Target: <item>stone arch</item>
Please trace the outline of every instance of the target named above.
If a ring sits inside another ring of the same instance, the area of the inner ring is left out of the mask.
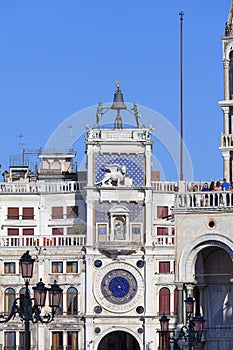
[[[231,41],[227,46],[225,51],[225,55],[224,59],[229,60],[230,58],[230,54],[233,49],[233,41]]]
[[[130,329],[123,327],[115,327],[111,329],[105,330],[102,334],[101,340],[100,338],[98,342],[96,342],[95,350],[102,350],[101,345],[104,339],[105,338],[111,335],[111,332],[114,336],[114,333],[121,332],[124,334],[129,334],[135,341],[138,345],[138,350],[141,349],[142,349],[143,345],[141,340],[139,336],[134,332]],[[137,327],[140,328],[140,327],[141,326]],[[114,349],[117,350],[117,349],[118,348]]]
[[[191,243],[185,247],[179,259],[178,272],[177,280],[181,282],[194,282],[195,269],[195,265],[198,253],[205,248],[211,246],[215,246],[221,248],[227,252],[233,262],[233,241],[228,238],[222,235],[216,234],[209,234],[200,236],[195,240]]]

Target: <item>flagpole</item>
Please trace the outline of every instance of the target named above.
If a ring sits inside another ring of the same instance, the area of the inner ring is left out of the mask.
[[[183,171],[183,18],[184,14],[182,10],[179,14],[180,18],[180,181],[182,181],[184,180]]]

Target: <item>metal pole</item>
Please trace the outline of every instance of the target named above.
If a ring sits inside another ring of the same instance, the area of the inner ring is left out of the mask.
[[[184,177],[183,176],[183,18],[184,14],[182,10],[179,14],[180,18],[180,181],[183,181]]]
[[[164,348],[164,331],[162,331],[162,350],[166,350]]]
[[[25,315],[25,350],[30,350],[30,340],[31,342],[30,335],[30,317],[31,309],[30,311],[31,303],[29,288],[29,282],[27,281],[25,282],[26,290],[24,298],[25,304],[23,307],[25,307],[25,311],[24,309]]]

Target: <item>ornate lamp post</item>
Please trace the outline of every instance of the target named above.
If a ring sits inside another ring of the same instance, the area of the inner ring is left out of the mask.
[[[187,324],[181,327],[177,338],[173,337],[168,337],[169,329],[169,319],[164,313],[162,317],[161,316],[160,320],[161,331],[159,331],[162,335],[162,349],[160,350],[165,350],[170,349],[170,343],[167,347],[167,340],[171,340],[176,344],[179,340],[183,340],[188,346],[188,349],[191,350],[194,348],[193,347],[201,343],[205,320],[204,321],[203,316],[199,315],[193,316],[194,299],[190,296],[185,300],[186,313],[187,317]],[[166,339],[166,344],[165,342]]]
[[[167,337],[169,330],[169,322],[170,320],[164,313],[160,319],[159,318],[161,329],[161,331],[160,332],[162,336],[162,349],[160,350],[165,350],[170,349],[170,345],[168,349],[167,346]]]
[[[181,328],[178,339],[182,339],[186,342],[188,343],[188,349],[190,350],[192,349],[194,345],[199,345],[197,344],[201,342],[202,335],[204,330],[204,325],[205,321],[201,315],[197,315],[193,317],[194,299],[190,296],[184,301],[185,303],[187,319],[187,325],[185,325]]]
[[[38,322],[47,323],[53,321],[57,306],[59,308],[60,299],[62,294],[62,290],[55,281],[51,286],[51,288],[47,288],[41,279],[33,289],[34,293],[34,298],[31,298],[29,288],[29,282],[33,275],[33,268],[35,259],[32,259],[28,250],[19,260],[21,268],[21,272],[25,282],[25,293],[18,298],[14,300],[11,310],[10,314],[5,318],[0,320],[1,323],[8,322],[18,314],[21,320],[24,321],[25,327],[25,350],[30,350],[30,345],[31,341],[30,334],[30,321],[34,324]],[[51,313],[47,313],[43,315],[41,315],[42,308],[45,306],[46,297],[47,291],[49,295],[49,305],[51,309]],[[1,318],[5,316],[2,314]]]

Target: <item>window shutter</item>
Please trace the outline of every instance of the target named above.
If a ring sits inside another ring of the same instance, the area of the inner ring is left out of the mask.
[[[8,219],[19,219],[19,208],[13,207],[9,207],[8,210]]]
[[[168,288],[161,288],[159,292],[159,313],[161,316],[164,312],[166,315],[170,315],[170,292]]]
[[[23,208],[23,219],[34,219],[34,209],[33,207],[29,207],[27,208]]]

